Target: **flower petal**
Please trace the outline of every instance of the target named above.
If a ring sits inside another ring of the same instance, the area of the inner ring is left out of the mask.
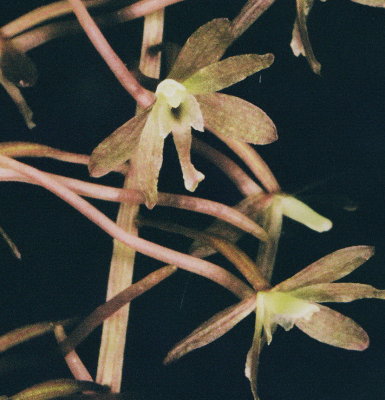
[[[116,130],[96,147],[92,153],[89,164],[89,169],[91,176],[96,177],[102,176],[108,173],[131,158],[139,143],[139,137],[145,124],[150,108],[148,108],[142,113],[132,118]]]
[[[354,350],[361,351],[366,349],[369,344],[369,339],[367,334],[364,329],[357,324],[351,319],[327,307],[319,305],[320,310],[312,315],[308,320],[303,319],[297,320],[295,324],[298,328],[311,337],[323,343],[349,350]]]
[[[274,60],[274,55],[269,53],[264,55],[252,54],[247,54],[238,56],[230,57],[226,59],[209,65],[201,69],[188,78],[183,84],[191,94],[202,94],[216,92],[234,84],[257,72],[270,66]]]
[[[374,253],[374,248],[370,246],[353,246],[338,250],[318,260],[288,279],[275,286],[272,290],[288,291],[310,285],[320,283],[326,283],[335,281],[349,274],[370,258]]]
[[[192,142],[191,128],[183,129],[179,129],[179,127],[174,127],[172,132],[175,145],[177,150],[180,163],[182,170],[185,188],[193,193],[198,185],[205,177],[202,173],[195,169],[195,168],[191,162],[191,140]]]
[[[332,227],[332,222],[328,219],[322,216],[316,212],[304,203],[297,199],[292,196],[284,195],[276,195],[281,200],[282,206],[283,215],[284,215],[306,226],[311,229],[321,233],[330,230]]]
[[[226,50],[233,40],[233,37],[230,31],[230,20],[223,18],[215,19],[202,26],[190,36],[181,50],[173,67],[168,77],[182,82],[198,70],[212,63],[217,61],[222,57]]]
[[[175,361],[184,355],[196,349],[204,346],[214,341],[222,336],[226,333],[242,320],[255,310],[256,304],[256,300],[255,296],[251,296],[237,304],[229,307],[215,315],[196,329],[184,339],[178,343],[176,345],[167,355],[164,361],[164,364],[168,364]]]
[[[291,46],[295,55],[303,54],[306,57],[309,64],[314,73],[319,74],[321,70],[321,65],[315,57],[312,48],[309,38],[307,27],[307,19],[310,12],[313,6],[314,0],[297,0],[297,16],[296,20],[294,24],[293,33],[293,38],[291,44]]]
[[[256,106],[248,102],[237,97],[219,93],[209,93],[211,94],[197,95],[196,97],[200,105],[204,119],[205,127],[214,133],[218,133],[253,144],[267,144],[277,140],[276,127],[266,113]]]
[[[136,154],[138,155],[136,159],[137,177],[140,189],[143,191],[146,200],[145,203],[148,208],[153,208],[157,201],[157,187],[159,174],[163,160],[163,152],[164,140],[169,132],[170,127],[166,118],[164,118],[163,106],[156,103],[148,117],[140,136]]]
[[[248,196],[235,206],[233,208],[253,220],[256,220],[258,214],[261,213],[262,209],[269,200],[263,193],[258,193],[255,195]],[[243,232],[240,229],[221,220],[217,219],[203,232],[223,238],[232,243],[236,243],[241,237]],[[206,241],[199,241],[195,240],[190,247],[190,253],[196,257],[200,258],[204,258],[216,253],[216,250],[211,247]],[[259,243],[261,247],[263,242]]]
[[[290,294],[298,298],[313,302],[349,302],[360,299],[367,298],[376,298],[385,299],[385,290],[380,290],[370,285],[355,283],[321,283],[303,287],[290,292]]]
[[[252,393],[254,400],[259,400],[257,386],[259,360],[261,348],[261,336],[259,331],[259,334],[254,334],[253,343],[247,354],[245,368],[245,376],[249,379]]]

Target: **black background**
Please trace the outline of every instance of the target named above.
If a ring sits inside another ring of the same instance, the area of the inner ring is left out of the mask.
[[[311,262],[334,250],[351,245],[368,244],[376,246],[376,256],[348,278],[385,289],[384,216],[384,112],[385,10],[358,5],[349,1],[336,0],[316,3],[309,20],[310,36],[315,53],[322,65],[322,77],[313,74],[304,59],[293,57],[289,46],[295,13],[294,1],[278,1],[228,51],[229,55],[252,52],[276,54],[274,66],[226,90],[260,106],[276,123],[279,135],[277,143],[258,148],[286,191],[298,194],[316,209],[333,220],[334,226],[330,233],[318,234],[285,219],[274,281],[288,277]],[[19,183],[2,183],[0,194],[0,224],[18,244],[23,256],[22,262],[15,260],[4,243],[0,242],[0,332],[42,320],[55,320],[88,313],[103,301],[111,251],[110,238],[63,202],[42,189]],[[170,367],[162,367],[162,358],[175,343],[214,313],[235,302],[234,297],[213,283],[181,271],[135,302],[131,313],[123,390],[140,399],[250,399],[249,385],[243,374],[245,356],[251,341],[254,319],[250,317],[218,341],[189,355]],[[30,52],[40,74],[38,85],[23,92],[35,114],[37,128],[28,132],[8,96],[0,90],[0,133],[2,141],[32,141],[71,151],[89,154],[100,141],[133,115],[134,103],[119,85],[85,37],[78,35],[48,43]],[[370,300],[332,307],[350,316],[366,329],[371,339],[371,346],[363,353],[346,351],[318,343],[294,329],[288,333],[280,331],[275,335],[272,345],[263,352],[259,377],[261,398],[265,400],[381,400],[385,391],[385,303]],[[56,349],[53,337],[44,337],[5,353],[0,359],[0,394],[10,394],[43,380],[71,376]],[[245,1],[190,0],[168,8],[166,14],[165,40],[181,44],[199,26],[216,17],[234,17]],[[195,154],[193,163],[207,175],[195,194],[233,205],[242,198],[232,184],[211,165]],[[142,24],[141,20],[103,30],[123,60],[131,65],[138,58]],[[166,160],[161,175],[160,190],[184,194],[181,176],[173,145],[169,139],[165,150]],[[0,4],[0,22],[5,23],[33,8],[50,2],[19,0]],[[210,219],[171,209],[155,209],[150,215],[162,218],[173,218],[196,228],[204,227]],[[27,161],[43,169],[88,180],[86,168],[44,160]],[[142,236],[182,251],[187,251],[190,242],[174,235],[143,229]],[[94,374],[96,364],[100,331],[79,347],[79,353]],[[158,262],[138,254],[135,280],[160,266]],[[97,206],[111,217],[116,215],[117,206],[94,201]],[[246,237],[241,244],[251,255],[255,254],[256,242]],[[349,199],[359,206],[355,212],[345,212],[341,198]],[[198,135],[229,154],[226,148],[206,133]],[[108,176],[100,181],[120,187],[121,178]],[[226,266],[224,260],[218,257],[212,260]]]

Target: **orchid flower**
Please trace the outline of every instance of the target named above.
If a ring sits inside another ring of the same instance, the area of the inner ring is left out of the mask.
[[[204,175],[195,169],[190,159],[191,139],[191,128],[202,132],[205,128],[252,144],[267,144],[277,139],[275,126],[268,116],[255,105],[236,97],[216,92],[244,79],[248,76],[270,66],[274,58],[272,54],[259,55],[255,54],[248,54],[232,57],[219,61],[233,40],[230,28],[230,22],[226,19],[216,19],[201,27],[189,38],[180,53],[168,77],[158,84],[155,94],[155,103],[124,124],[98,145],[92,154],[89,166],[91,176],[100,177],[135,156],[138,182],[140,188],[146,196],[146,205],[150,208],[156,204],[158,178],[163,159],[163,143],[168,134],[172,132],[182,170],[186,190],[194,191],[200,181],[204,179]]]
[[[266,339],[267,343],[271,343],[273,334],[278,325],[289,331],[295,326],[311,337],[321,342],[344,349],[361,351],[366,349],[369,344],[369,338],[364,329],[351,319],[319,303],[328,302],[349,302],[360,299],[369,298],[385,299],[385,290],[380,290],[366,284],[352,283],[334,283],[338,280],[348,275],[371,257],[374,253],[374,249],[369,246],[352,246],[334,252],[313,263],[290,278],[269,289],[264,289],[236,304],[218,313],[177,344],[168,354],[165,360],[166,364],[174,361],[191,351],[212,342],[226,333],[247,316],[256,310],[256,319],[254,336],[252,345],[247,357],[245,373],[250,381],[254,399],[258,399],[257,390],[257,372],[260,352],[262,347],[262,338]]]

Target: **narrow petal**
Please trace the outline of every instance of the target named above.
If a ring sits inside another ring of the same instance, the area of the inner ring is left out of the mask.
[[[176,345],[168,354],[164,360],[164,364],[168,364],[175,361],[184,355],[196,349],[204,346],[214,341],[222,336],[226,333],[242,320],[255,310],[256,304],[256,299],[254,295],[237,304],[227,308],[213,316]]]
[[[290,292],[290,294],[298,298],[313,302],[349,302],[360,299],[367,298],[374,298],[385,299],[385,290],[380,290],[370,285],[355,283],[321,283],[303,287]]]
[[[276,195],[281,201],[283,214],[288,217],[306,226],[311,229],[321,233],[330,230],[332,227],[332,222],[328,219],[322,216],[316,212],[304,203],[297,199],[292,196],[282,195]]]
[[[192,94],[202,94],[216,92],[234,84],[261,70],[269,67],[274,62],[274,55],[269,53],[264,55],[252,54],[247,54],[238,56],[230,57],[226,59],[209,65],[201,69],[188,78],[183,84]]]
[[[205,177],[202,173],[195,169],[195,168],[191,162],[191,143],[192,139],[191,132],[191,127],[183,130],[174,127],[172,132],[175,145],[177,150],[180,163],[182,170],[185,188],[193,193],[198,185]]]
[[[376,7],[380,7],[385,8],[385,0],[352,0],[353,2],[358,3],[364,5]]]
[[[196,130],[203,132],[204,130],[204,122],[202,113],[200,107],[199,103],[193,95],[189,94],[185,99],[182,106],[180,120],[183,125],[192,127]]]
[[[190,36],[181,50],[168,78],[177,80],[181,82],[185,80],[195,72],[204,67],[219,60],[223,55],[233,39],[230,29],[230,20],[222,18],[220,19],[215,19],[202,26]]]
[[[96,177],[102,176],[108,173],[131,158],[139,143],[139,138],[147,119],[150,109],[150,107],[142,113],[132,118],[116,130],[96,147],[92,153],[89,164],[89,169],[91,176]]]
[[[204,119],[205,127],[214,133],[218,133],[246,142],[254,144],[267,144],[277,140],[276,127],[266,113],[256,106],[248,102],[237,97],[219,93],[212,93],[204,95],[197,95],[196,97],[200,105]]]
[[[328,283],[340,279],[349,274],[370,258],[374,253],[374,248],[370,246],[353,246],[338,250],[318,260],[288,279],[275,286],[273,290],[288,291],[310,285],[320,283]]]
[[[146,199],[146,206],[149,208],[153,208],[157,201],[157,187],[159,174],[163,160],[163,151],[164,141],[168,128],[164,126],[165,120],[161,112],[160,113],[161,108],[155,107],[150,114],[142,131],[137,149],[137,153],[138,155],[136,160],[137,172],[137,177],[140,189],[143,191]]]
[[[304,319],[297,320],[295,324],[298,328],[311,337],[323,343],[349,350],[354,350],[361,351],[366,349],[369,345],[369,339],[367,333],[357,324],[349,318],[327,307],[319,305],[320,310],[312,315],[308,320]]]
[[[252,393],[254,400],[258,400],[259,399],[257,391],[257,382],[259,362],[259,358],[261,350],[262,344],[262,330],[264,322],[265,316],[265,312],[261,299],[257,297],[257,305],[255,326],[252,345],[248,352],[246,360],[245,369],[245,376],[249,379]]]
[[[292,48],[295,55],[295,51],[301,50],[301,55],[303,50],[310,66],[314,73],[320,74],[321,69],[321,65],[316,58],[313,51],[309,38],[307,27],[307,22],[308,16],[313,6],[314,0],[297,0],[297,18],[294,25],[293,33]]]

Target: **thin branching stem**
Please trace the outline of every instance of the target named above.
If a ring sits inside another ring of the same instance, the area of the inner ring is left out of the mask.
[[[263,191],[263,189],[255,182],[232,160],[219,151],[202,141],[193,136],[192,146],[192,150],[198,152],[203,157],[211,162],[224,172],[229,179],[235,184],[238,189],[245,197]]]
[[[123,62],[118,56],[107,41],[102,33],[88,12],[88,11],[84,4],[79,0],[68,0],[71,5],[78,20],[88,37],[96,49],[105,61],[120,83],[141,107],[145,108],[151,105],[155,99],[154,94],[142,87],[135,77],[127,68]]]
[[[61,344],[61,348],[64,354],[69,355],[82,341],[108,318],[119,310],[124,306],[173,274],[178,269],[174,266],[165,266],[148,275],[144,278],[125,289],[109,300],[98,307],[81,322]]]
[[[89,381],[93,382],[93,379],[89,372],[75,350],[70,350],[67,354],[63,355],[68,367],[75,379],[83,381]],[[56,325],[54,328],[54,332],[56,339],[59,344],[68,338],[62,325]]]

